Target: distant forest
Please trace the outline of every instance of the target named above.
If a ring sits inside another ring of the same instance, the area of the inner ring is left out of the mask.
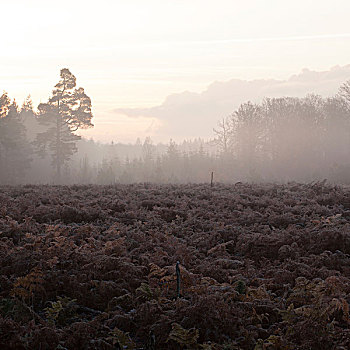
[[[83,88],[76,88],[76,77],[67,69],[61,69],[59,82],[55,86],[48,103],[41,103],[35,110],[29,96],[20,107],[4,92],[0,98],[0,184],[105,184],[146,182],[169,183],[198,183],[210,181],[210,174],[214,171],[214,181],[225,182],[247,181],[256,182],[286,182],[291,181],[308,182],[326,179],[336,183],[350,183],[350,81],[344,83],[335,96],[326,98],[316,95],[309,95],[303,98],[286,97],[280,98],[266,98],[259,104],[248,102],[244,103],[230,115],[223,118],[213,130],[213,140],[198,139],[176,143],[170,139],[169,144],[154,144],[149,136],[143,142],[139,139],[133,144],[112,143],[104,144],[80,138],[76,133],[79,129],[93,127],[91,99],[86,95]]]

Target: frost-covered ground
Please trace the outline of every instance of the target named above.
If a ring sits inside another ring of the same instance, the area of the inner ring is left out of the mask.
[[[42,186],[0,187],[0,349],[272,349],[350,349],[349,312],[350,286],[350,189],[321,184],[255,185],[238,183],[234,185],[161,185],[74,186],[68,187]],[[177,290],[176,261],[180,261],[180,291]]]

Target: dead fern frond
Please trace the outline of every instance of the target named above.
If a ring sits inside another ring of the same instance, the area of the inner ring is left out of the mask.
[[[137,349],[135,344],[130,337],[128,332],[124,332],[117,328],[113,328],[115,329],[110,333],[111,335],[109,338],[110,341],[112,341],[113,346],[119,346],[120,349],[131,350]]]
[[[350,322],[349,315],[349,305],[347,301],[343,298],[333,298],[329,305],[328,309],[327,311],[331,314],[337,311],[342,311],[343,315],[343,320],[347,322]]]
[[[46,317],[51,324],[65,324],[68,319],[72,317],[75,313],[76,307],[76,299],[72,299],[68,297],[57,297],[57,301],[50,302],[52,306],[45,308],[45,311]]]
[[[157,265],[153,263],[151,263],[149,264],[150,268],[150,271],[148,275],[148,279],[152,279],[155,278],[160,280],[160,279],[166,275],[166,270],[163,268],[161,268]]]
[[[198,347],[197,341],[199,336],[199,332],[197,329],[193,328],[187,330],[177,323],[173,323],[171,332],[169,334],[167,341],[173,340],[174,341],[183,347],[187,348],[188,349],[194,349]]]
[[[271,299],[270,296],[267,291],[265,285],[262,285],[257,288],[248,288],[247,292],[246,293],[246,298],[248,301],[261,300],[267,299],[269,300]]]
[[[146,283],[141,283],[141,286],[136,289],[136,293],[138,294],[139,298],[141,298],[143,300],[151,300],[155,297],[154,292],[150,286]]]
[[[45,291],[43,286],[44,282],[43,273],[40,268],[34,268],[30,273],[23,277],[18,277],[13,287],[11,294],[12,296],[19,297],[25,300],[26,299],[33,298],[36,293]]]

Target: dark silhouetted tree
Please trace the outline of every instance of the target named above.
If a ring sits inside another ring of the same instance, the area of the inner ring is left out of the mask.
[[[91,100],[85,93],[83,88],[76,88],[76,77],[67,68],[63,68],[60,73],[61,80],[56,84],[51,96],[47,103],[41,103],[38,107],[40,122],[47,126],[47,130],[37,135],[36,144],[40,152],[45,152],[48,146],[52,159],[52,164],[55,169],[57,182],[61,183],[62,167],[77,150],[76,143],[81,137],[73,133],[79,129],[92,127],[91,118],[92,120]]]
[[[26,130],[21,120],[18,107],[15,101],[11,102],[11,101],[5,92],[0,98],[0,182],[7,184],[16,184],[22,182],[26,172],[29,168],[31,160],[30,156],[31,152],[31,148],[26,136]]]

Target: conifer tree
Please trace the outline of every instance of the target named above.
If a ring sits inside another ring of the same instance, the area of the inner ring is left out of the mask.
[[[62,167],[77,150],[76,143],[81,137],[73,133],[80,129],[88,128],[94,126],[91,122],[92,117],[91,104],[91,100],[85,93],[83,88],[76,88],[76,78],[66,67],[60,71],[60,81],[56,84],[51,96],[47,103],[41,103],[38,107],[40,122],[47,126],[47,130],[37,135],[36,143],[38,150],[44,152],[48,149],[52,158],[52,165],[55,170],[56,180],[59,184],[62,180]]]
[[[0,98],[0,182],[4,184],[17,184],[23,181],[26,172],[29,168],[31,160],[30,156],[31,152],[31,148],[26,136],[26,130],[21,120],[18,107],[15,101],[12,102],[5,92]]]

